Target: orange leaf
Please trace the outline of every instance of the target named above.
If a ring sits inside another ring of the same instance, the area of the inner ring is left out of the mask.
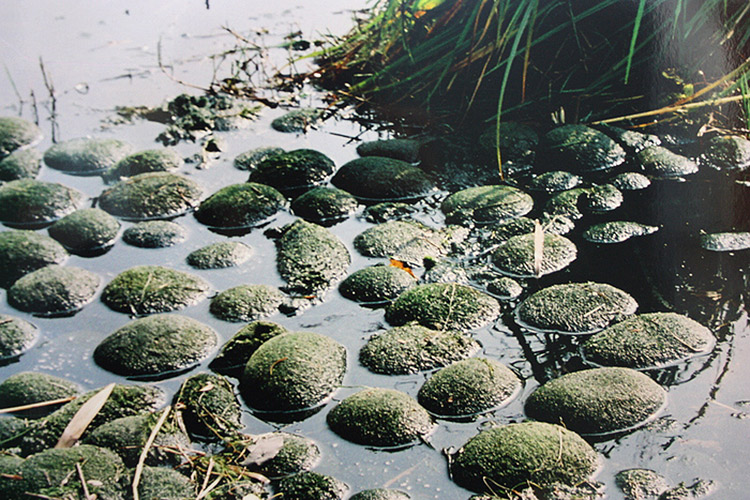
[[[390,266],[398,268],[403,270],[410,274],[410,275],[416,279],[416,277],[412,270],[405,262],[401,261],[391,258],[390,261]]]

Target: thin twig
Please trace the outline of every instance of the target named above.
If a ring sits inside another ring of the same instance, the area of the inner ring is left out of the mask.
[[[167,406],[153,428],[141,452],[134,474],[132,486],[132,492],[133,500],[139,500],[138,487],[145,463],[148,452],[154,441],[159,431],[170,413],[171,406]]]
[[[65,403],[69,402],[77,398],[77,396],[69,396],[71,397],[62,398],[34,403],[20,406],[4,408],[0,409],[0,414],[11,413],[34,409],[43,407],[48,406]]]
[[[694,103],[690,103],[679,105],[671,105],[655,110],[623,116],[592,122],[592,125],[613,123],[635,119],[685,111],[702,107],[718,105],[745,100],[747,96],[738,95]]]
[[[87,483],[85,478],[83,472],[82,468],[79,462],[75,462],[75,467],[79,477],[82,487],[85,500],[96,500],[96,495],[91,495],[88,489]]]

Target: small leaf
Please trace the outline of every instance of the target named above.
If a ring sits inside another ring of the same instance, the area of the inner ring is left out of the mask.
[[[212,382],[208,382],[207,384],[200,388],[198,392],[207,392],[211,390],[215,387],[213,383]]]
[[[405,271],[409,274],[416,279],[416,277],[411,268],[405,262],[395,259],[391,258],[390,261],[390,266],[395,267],[399,269],[401,269]]]
[[[115,383],[111,383],[101,390],[82,405],[67,425],[55,448],[70,448],[77,442],[104,405],[115,386]]]
[[[276,456],[282,448],[284,444],[284,438],[282,435],[270,433],[257,436],[254,443],[247,448],[248,455],[241,465],[260,465]]]

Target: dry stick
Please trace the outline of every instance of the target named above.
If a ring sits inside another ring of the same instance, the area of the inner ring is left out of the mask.
[[[83,492],[85,500],[95,500],[97,495],[91,495],[88,489],[86,481],[80,463],[76,462],[75,467],[82,485]]]
[[[164,411],[157,421],[146,442],[141,453],[135,470],[132,487],[133,500],[139,500],[138,487],[148,452],[154,441],[160,429],[166,420],[166,419],[170,413],[171,405],[166,407]]]
[[[39,63],[43,78],[44,84],[48,92],[51,102],[50,116],[51,128],[51,139],[52,143],[56,143],[57,116],[56,113],[56,98],[54,85],[51,79],[48,75],[43,62],[43,60],[40,56]]]
[[[694,103],[667,106],[659,109],[603,120],[592,122],[592,125],[612,123],[647,117],[654,116],[704,107],[740,101],[748,99],[746,96],[738,95]]]
[[[196,498],[196,500],[200,499],[208,493],[206,490],[208,486],[208,482],[210,478],[214,464],[213,456],[209,460],[209,462],[201,488]]]
[[[59,404],[66,403],[71,401],[77,398],[77,396],[70,396],[70,397],[44,401],[20,406],[4,408],[0,409],[0,414],[10,413],[17,412],[49,406]]]

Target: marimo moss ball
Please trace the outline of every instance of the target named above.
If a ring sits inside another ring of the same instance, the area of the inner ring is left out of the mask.
[[[75,252],[84,252],[93,251],[111,246],[116,238],[120,228],[120,223],[108,213],[96,208],[85,208],[67,215],[48,228],[49,235],[68,249]]]
[[[254,253],[251,247],[243,243],[236,241],[221,241],[206,246],[191,252],[187,257],[187,263],[191,266],[197,269],[218,269],[232,267],[240,265],[249,260]]]
[[[650,186],[651,180],[643,174],[635,172],[625,172],[617,175],[611,180],[611,184],[618,189],[622,191],[632,191],[645,189]]]
[[[573,220],[581,219],[583,215],[578,207],[578,200],[588,192],[588,188],[574,188],[555,195],[545,204],[544,211],[551,216],[563,216]]]
[[[472,221],[478,223],[499,223],[525,215],[533,209],[533,198],[519,189],[509,186],[495,185],[471,187],[452,194],[443,201],[440,208],[449,220],[459,223],[467,221]]]
[[[650,498],[656,498],[668,489],[669,485],[664,477],[653,470],[645,469],[629,469],[618,472],[615,476],[615,483],[622,492],[625,493],[627,500],[634,500]]]
[[[334,281],[345,275],[351,259],[347,248],[339,238],[322,226],[299,220],[282,228],[283,234],[277,243],[277,268],[282,278],[287,281],[289,290],[305,295],[316,294],[329,288]]]
[[[36,149],[30,148],[15,151],[8,156],[0,160],[0,181],[10,181],[20,179],[29,179],[34,178],[38,175],[41,165],[42,155]]]
[[[101,299],[107,306],[116,311],[132,314],[147,314],[177,310],[197,303],[207,295],[210,288],[209,284],[200,278],[190,274],[159,266],[137,266],[121,273],[117,276],[104,288]]]
[[[351,300],[366,304],[384,304],[398,297],[402,292],[416,284],[416,278],[404,270],[394,266],[374,265],[357,271],[347,277],[339,286],[339,291],[341,295]]]
[[[594,473],[598,465],[598,458],[595,450],[577,434],[560,426],[539,422],[523,422],[484,430],[472,438],[454,454],[451,466],[452,477],[457,484],[479,493],[495,491],[498,487],[511,489],[528,482],[542,487],[555,482],[572,485],[585,480]]]
[[[133,151],[132,145],[116,139],[96,138],[78,138],[54,144],[44,154],[44,161],[50,168],[76,174],[98,174],[110,168]]]
[[[557,171],[549,171],[532,178],[528,185],[529,189],[551,192],[563,191],[575,188],[582,183],[582,178],[569,172],[556,170]]]
[[[236,169],[251,171],[255,169],[259,163],[270,156],[284,152],[284,149],[277,147],[260,147],[239,154],[234,160],[234,165]]]
[[[5,157],[21,147],[30,145],[42,139],[42,131],[34,124],[24,119],[17,117],[9,117],[5,116],[0,118],[0,158]]]
[[[12,357],[20,355],[34,345],[39,335],[37,327],[23,319],[8,315],[0,314],[0,359]]]
[[[583,232],[582,237],[589,242],[603,244],[609,244],[622,242],[634,237],[648,235],[656,232],[659,228],[654,226],[650,226],[630,221],[610,221],[603,223],[592,225]]]
[[[144,447],[159,417],[155,412],[118,418],[99,426],[85,436],[82,443],[109,449],[117,454],[127,467],[136,467]],[[190,443],[188,438],[174,422],[164,421],[147,453],[145,464],[151,466],[177,466],[182,460],[184,456],[177,450],[182,449],[190,450]]]
[[[123,177],[130,177],[139,174],[151,172],[165,172],[177,170],[184,165],[184,160],[174,149],[168,148],[162,149],[151,149],[138,152],[128,155],[120,160],[103,174],[104,178],[108,180],[118,180]]]
[[[175,397],[174,405],[180,408],[180,414],[187,430],[191,435],[210,440],[226,440],[242,427],[241,420],[242,409],[235,395],[233,387],[224,377],[208,373],[201,373],[192,376],[184,381]]]
[[[24,494],[23,485],[15,478],[19,477],[20,467],[23,462],[23,459],[14,455],[6,454],[0,455],[0,497],[10,499],[23,498]],[[20,421],[22,419],[15,419],[7,418],[2,420],[5,422]]]
[[[404,393],[393,389],[371,388],[356,393],[344,399],[327,414],[327,424],[337,434],[347,440],[361,445],[392,448],[409,445],[432,431],[434,426],[428,412],[418,404],[416,400]]]
[[[288,476],[312,469],[319,462],[321,455],[320,450],[313,440],[285,432],[274,432],[265,434],[254,436],[246,447],[245,459],[242,464],[247,466],[272,479]]]
[[[24,275],[48,265],[64,263],[69,256],[68,252],[55,240],[45,235],[29,230],[13,230],[0,232],[0,287],[9,288],[16,280]]]
[[[76,210],[83,201],[83,194],[76,190],[57,183],[45,182],[32,179],[19,179],[0,185],[0,222],[13,226],[41,226],[52,222]]]
[[[18,279],[8,290],[8,303],[21,311],[29,312],[44,316],[62,315],[72,313],[80,309],[94,298],[101,281],[99,275],[81,268],[52,265],[37,270]]]
[[[140,222],[135,224],[124,231],[122,237],[123,241],[130,245],[143,248],[161,248],[173,246],[186,240],[187,238],[187,232],[184,227],[174,222],[170,221],[153,220]]]
[[[533,165],[539,138],[538,134],[530,126],[517,122],[502,122],[485,130],[479,137],[479,145],[495,158],[497,149],[501,149],[503,162],[507,161],[516,164]]]
[[[750,232],[724,232],[720,233],[713,233],[701,235],[700,245],[703,249],[715,252],[728,252],[741,251],[750,249]]]
[[[565,125],[553,129],[545,135],[543,142],[545,147],[545,152],[552,161],[558,161],[563,166],[575,171],[584,173],[602,170],[610,169],[624,163],[626,156],[625,150],[601,131],[582,125]]]
[[[488,293],[500,299],[514,299],[521,295],[523,291],[523,287],[515,280],[506,276],[504,276],[490,281],[486,284]]]
[[[675,313],[658,312],[638,315],[626,319],[608,328],[589,338],[582,346],[582,352],[587,362],[603,366],[622,366],[637,369],[657,368],[672,365],[692,357],[708,353],[713,347],[715,339],[710,330],[699,323],[685,316]]]
[[[394,328],[371,337],[361,350],[359,357],[362,364],[375,373],[392,374],[406,374],[448,365],[453,362],[469,357],[478,351],[480,346],[471,336],[455,331],[442,331],[432,330],[416,324],[409,324],[404,326]]]
[[[239,285],[222,292],[212,299],[210,305],[210,312],[220,319],[233,322],[246,322],[256,320],[276,313],[280,304],[284,301],[285,297],[275,286],[262,285]]]
[[[710,163],[724,169],[731,170],[746,170],[750,165],[750,140],[743,137],[733,136],[715,136],[709,142],[708,150],[703,154]]]
[[[406,493],[399,490],[385,489],[377,488],[379,489],[364,490],[352,496],[349,500],[409,500],[411,497]]]
[[[535,420],[561,424],[567,429],[586,435],[599,435],[628,430],[643,424],[656,415],[664,406],[666,399],[666,391],[649,377],[635,370],[627,368],[596,368],[569,373],[549,381],[535,390],[526,400],[525,409],[527,416]]]
[[[418,140],[412,139],[390,139],[370,141],[361,143],[356,147],[357,153],[361,156],[374,156],[387,157],[413,163],[418,162],[420,149],[422,143]]]
[[[80,387],[76,384],[60,377],[38,372],[21,372],[12,375],[0,383],[0,408],[8,408],[28,405],[36,403],[66,398],[77,395],[80,391]],[[50,413],[60,406],[52,405],[19,413],[15,415],[29,417],[39,417]]]
[[[464,417],[478,414],[495,408],[506,403],[518,394],[522,386],[522,382],[515,373],[502,363],[486,358],[469,358],[452,364],[437,371],[420,388],[417,399],[422,406],[435,415],[449,417]]]
[[[340,189],[328,187],[317,187],[301,195],[292,202],[291,207],[295,215],[311,222],[333,222],[344,219],[358,209],[359,205],[356,199],[350,194]]]
[[[195,213],[196,220],[210,227],[229,229],[245,228],[260,225],[267,221],[286,205],[286,200],[282,194],[272,187],[254,183],[246,183],[227,186],[214,193],[201,203]]]
[[[331,159],[322,153],[309,149],[299,149],[270,156],[258,163],[255,169],[251,171],[248,181],[272,186],[282,192],[286,192],[292,189],[316,185],[320,183],[335,171],[335,164]]]
[[[406,162],[397,159],[375,156],[368,156],[352,160],[343,165],[331,179],[333,185],[350,193],[361,200],[383,201],[416,200],[426,196],[435,189],[435,185],[428,175],[418,168]]]
[[[454,283],[434,283],[432,284],[419,285],[404,292],[387,308],[385,318],[391,325],[398,326],[412,321],[416,321],[429,328],[462,330],[479,328],[494,320],[499,314],[500,310],[499,304],[496,299],[471,287]]]
[[[94,350],[94,361],[103,368],[119,375],[134,377],[165,375],[191,368],[204,359],[215,349],[218,341],[217,333],[210,327],[194,319],[177,315],[155,315],[132,321],[105,338]]]
[[[284,478],[277,483],[275,490],[280,497],[289,500],[340,500],[344,498],[349,488],[346,484],[332,477],[314,472],[309,471]]]
[[[523,235],[515,236],[499,246],[492,254],[492,262],[503,273],[516,277],[537,277],[552,273],[563,269],[577,258],[577,250],[575,244],[563,236],[551,233],[543,234],[542,255],[538,272],[535,266],[536,262],[535,255],[536,251],[535,236],[534,232]]]
[[[280,132],[290,133],[297,132],[305,132],[319,121],[322,115],[321,111],[311,108],[298,109],[293,110],[273,120],[271,124],[272,128]]]
[[[110,214],[130,220],[142,220],[167,218],[185,213],[197,205],[202,194],[203,190],[195,181],[172,173],[164,172],[154,172],[135,175],[123,180],[102,192],[99,198],[99,206]]]
[[[241,379],[240,390],[245,402],[254,409],[269,412],[283,412],[304,410],[320,405],[338,388],[342,381],[346,370],[346,350],[342,345],[326,336],[310,332],[289,332],[274,336],[259,347],[252,355],[248,361]]]
[[[277,323],[266,321],[255,321],[245,326],[235,333],[222,347],[219,353],[211,362],[209,366],[215,372],[234,376],[238,379],[247,362],[258,347],[274,336],[288,331]]]
[[[516,310],[517,319],[523,326],[533,330],[566,334],[584,334],[596,332],[635,313],[638,304],[629,294],[608,284],[588,282],[555,285],[542,289],[525,299]]]
[[[196,498],[198,488],[195,482],[185,475],[173,469],[162,467],[158,467],[144,466],[138,486],[138,490],[139,498],[145,499],[182,500]]]
[[[386,222],[369,228],[356,236],[353,241],[354,246],[361,255],[372,257],[388,257],[414,264],[421,265],[424,258],[428,256],[438,257],[446,254],[450,247],[449,242],[451,237],[449,229],[442,231],[432,229],[418,222],[394,220]]]
[[[661,146],[651,146],[641,151],[637,154],[637,158],[640,163],[648,174],[658,178],[673,178],[696,173],[699,169],[698,164],[686,157],[677,154]]]

